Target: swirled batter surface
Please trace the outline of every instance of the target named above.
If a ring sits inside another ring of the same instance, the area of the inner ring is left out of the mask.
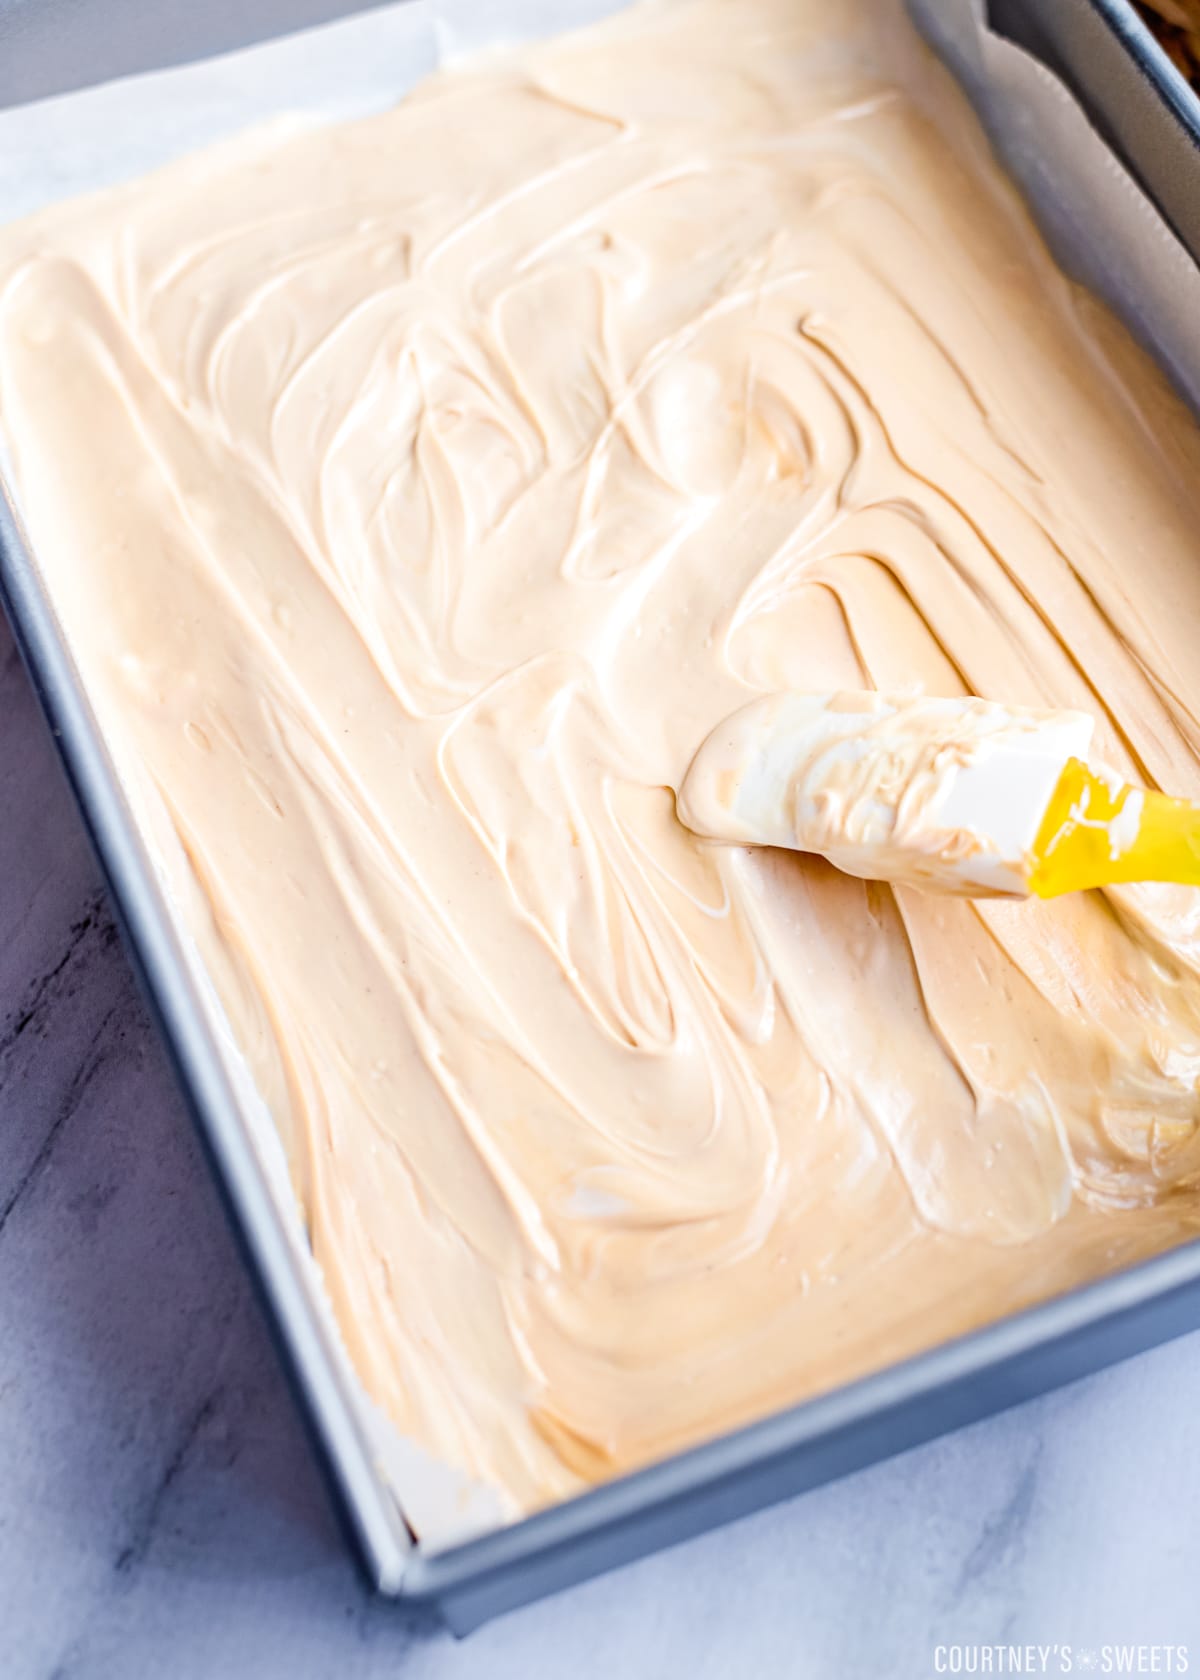
[[[673,788],[716,720],[765,689],[916,688],[1091,712],[1101,755],[1132,778],[1200,796],[1200,445],[1195,424],[1119,327],[1057,271],[954,87],[887,0],[687,0],[636,10],[600,31],[436,78],[389,115],[319,132],[247,139],[0,237],[0,404],[40,562],[120,763],[175,870],[177,896],[285,1139],[316,1255],[364,1382],[402,1430],[528,1509],[1182,1240],[1200,1210],[1200,895],[1160,886],[1041,904],[951,902],[864,884],[811,859],[703,844],[675,820]]]

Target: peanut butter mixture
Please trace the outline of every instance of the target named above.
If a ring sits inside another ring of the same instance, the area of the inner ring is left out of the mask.
[[[340,127],[251,136],[0,234],[0,414],[41,567],[113,751],[284,1141],[316,1256],[363,1383],[401,1430],[526,1511],[1182,1241],[1200,1217],[1200,894],[1151,886],[1040,903],[952,901],[849,879],[816,859],[700,841],[676,820],[674,790],[707,731],[757,694],[782,688],[964,694],[1091,714],[1101,756],[1132,780],[1200,797],[1200,433],[1146,357],[1052,262],[960,94],[890,0],[652,0],[598,30],[436,77],[388,114]]]

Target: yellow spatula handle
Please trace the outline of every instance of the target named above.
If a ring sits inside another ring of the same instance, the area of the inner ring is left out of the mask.
[[[1143,791],[1106,778],[1077,759],[1069,760],[1049,804],[1036,841],[1029,885],[1038,896],[1050,897],[1071,891],[1125,882],[1153,881],[1200,885],[1200,806],[1151,791]]]

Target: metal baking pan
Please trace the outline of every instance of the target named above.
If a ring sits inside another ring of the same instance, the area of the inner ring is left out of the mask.
[[[1127,0],[990,0],[989,13],[995,27],[1044,61],[1073,92],[1095,126],[1147,192],[1196,261],[1200,261],[1200,99],[1173,64]]]
[[[297,1264],[294,1243],[269,1189],[205,1014],[51,607],[41,587],[11,504],[0,495],[0,593],[108,883],[133,962],[161,1027],[234,1226],[259,1287],[288,1372],[366,1572],[375,1587],[403,1602],[435,1605],[460,1634],[510,1608],[865,1465],[1071,1380],[1200,1325],[1200,1241],[1173,1251],[466,1543],[427,1555],[414,1543],[378,1470],[323,1314]],[[1200,107],[1122,0],[992,0],[993,22],[1052,64],[1196,255],[1200,255]],[[0,104],[11,104],[118,75],[203,56],[360,7],[348,0],[259,0],[254,8],[164,0],[149,11],[126,0],[0,0]]]

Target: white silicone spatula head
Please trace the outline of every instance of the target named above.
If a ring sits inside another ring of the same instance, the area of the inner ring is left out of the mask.
[[[1094,727],[1086,713],[1013,707],[975,698],[947,699],[845,692],[821,695],[782,693],[755,701],[725,720],[701,745],[678,794],[681,821],[703,835],[728,841],[788,847],[821,854],[847,873],[968,896],[1023,895],[1033,890],[1039,836],[1068,762],[1085,759]]]

